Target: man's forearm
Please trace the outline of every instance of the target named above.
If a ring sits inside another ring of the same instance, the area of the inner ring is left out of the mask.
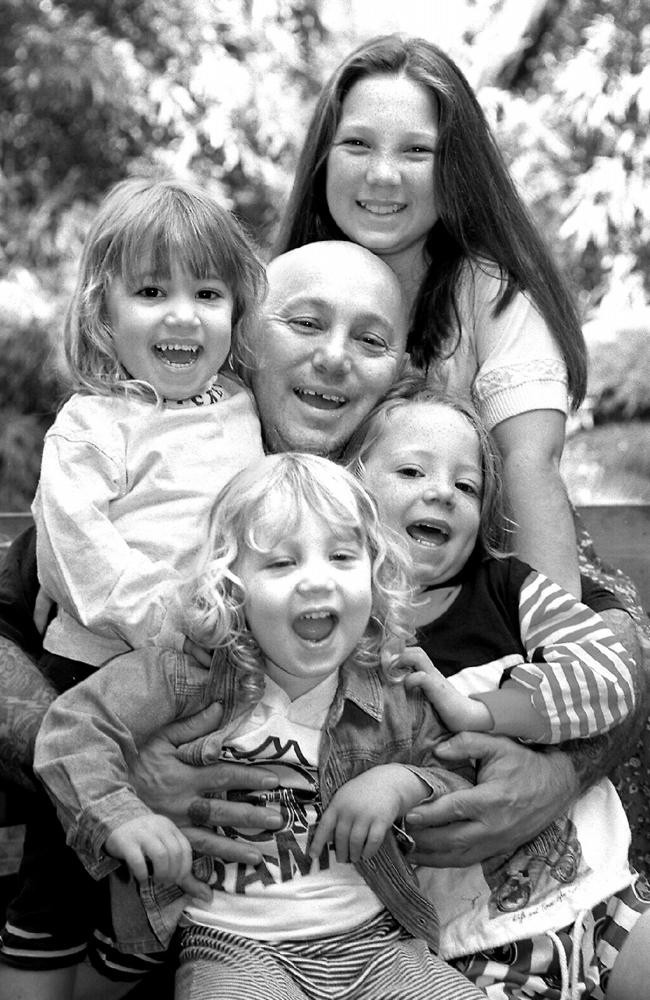
[[[28,789],[35,788],[32,768],[35,740],[45,712],[57,694],[50,686],[31,659],[17,645],[0,635],[0,778]]]
[[[602,735],[588,740],[576,740],[565,743],[561,748],[569,755],[577,775],[581,793],[586,790],[599,780],[610,773],[631,756],[648,714],[648,693],[649,687],[642,649],[636,625],[630,616],[624,611],[613,609],[599,612],[608,626],[625,646],[634,661],[635,669],[632,673],[635,695],[635,710],[622,724]]]

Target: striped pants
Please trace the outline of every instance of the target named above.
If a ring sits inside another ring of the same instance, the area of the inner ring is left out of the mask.
[[[427,996],[442,1000],[485,1000],[484,994],[448,965],[431,954],[424,941],[413,939],[385,912],[353,931],[328,937],[308,940],[269,942],[249,939],[207,927],[189,926],[181,930],[180,966],[176,978],[176,1000],[285,1000],[419,1000]]]

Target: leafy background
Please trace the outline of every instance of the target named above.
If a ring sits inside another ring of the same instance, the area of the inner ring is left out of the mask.
[[[333,66],[360,39],[392,27],[416,31],[442,43],[467,71],[489,116],[520,189],[573,283],[585,320],[592,361],[588,405],[573,419],[564,462],[565,477],[576,502],[650,501],[650,30],[646,0],[403,0],[397,13],[379,0],[25,0],[0,0],[0,339],[0,511],[28,509],[37,480],[42,438],[66,389],[56,354],[62,319],[85,229],[105,188],[126,175],[167,169],[190,175],[211,189],[244,220],[262,247],[268,246],[291,180],[294,163],[316,93]]]

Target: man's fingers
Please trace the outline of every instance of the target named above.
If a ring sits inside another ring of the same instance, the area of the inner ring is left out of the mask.
[[[476,785],[469,788],[449,793],[432,802],[425,802],[409,811],[406,817],[407,825],[415,830],[428,827],[445,827],[452,823],[469,821],[475,817],[478,803]]]
[[[224,861],[255,865],[262,861],[262,852],[242,843],[203,828],[187,827],[182,830],[197,853],[217,858]]]
[[[460,761],[469,758],[481,758],[492,755],[498,751],[502,738],[489,734],[465,731],[457,734],[437,745],[434,750],[435,755],[443,760]]]
[[[183,891],[208,903],[212,902],[212,891],[207,884],[199,880],[194,875],[189,875],[181,879],[177,883]]]
[[[192,801],[188,809],[189,818],[193,825],[201,827],[223,827],[250,828],[264,830],[273,830],[280,829],[283,824],[281,812],[277,806],[256,806],[226,799],[199,798]]]
[[[223,706],[219,703],[213,702],[203,710],[187,718],[170,723],[159,731],[176,747],[212,733],[217,729],[221,721],[223,713]]]
[[[263,792],[275,789],[279,784],[279,779],[275,772],[263,768],[225,762],[219,762],[200,767],[201,784],[203,793],[207,795],[212,791],[218,795],[231,790],[235,792],[259,792],[260,804],[263,804]],[[252,796],[241,796],[251,801]]]
[[[212,652],[187,637],[185,638],[183,649],[184,653],[192,657],[204,668],[209,669],[212,661]]]

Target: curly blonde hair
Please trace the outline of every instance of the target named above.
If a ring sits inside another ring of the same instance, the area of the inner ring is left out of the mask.
[[[273,548],[279,541],[297,532],[305,510],[314,513],[335,529],[351,530],[367,549],[371,560],[372,597],[371,614],[365,631],[349,662],[363,669],[381,664],[383,651],[398,652],[413,639],[412,602],[407,555],[390,540],[380,522],[376,506],[361,484],[348,471],[324,458],[308,454],[286,453],[266,457],[261,463],[236,475],[217,496],[211,530],[211,558],[190,587],[186,634],[205,647],[223,650],[229,661],[240,671],[240,688],[243,700],[249,704],[260,699],[265,684],[262,652],[248,626],[245,613],[246,591],[236,571],[237,559],[247,550],[263,552]]]
[[[199,280],[216,271],[229,287],[233,298],[231,358],[234,369],[241,375],[241,351],[266,290],[265,271],[248,237],[234,216],[198,185],[179,179],[132,178],[116,184],[104,198],[85,240],[75,289],[66,315],[64,327],[64,349],[74,391],[103,395],[134,393],[144,396],[156,395],[148,384],[131,378],[120,362],[114,343],[106,305],[106,296],[110,281],[118,276],[127,282],[141,267],[143,253],[149,255],[152,273],[168,275],[172,260],[177,260]]]

